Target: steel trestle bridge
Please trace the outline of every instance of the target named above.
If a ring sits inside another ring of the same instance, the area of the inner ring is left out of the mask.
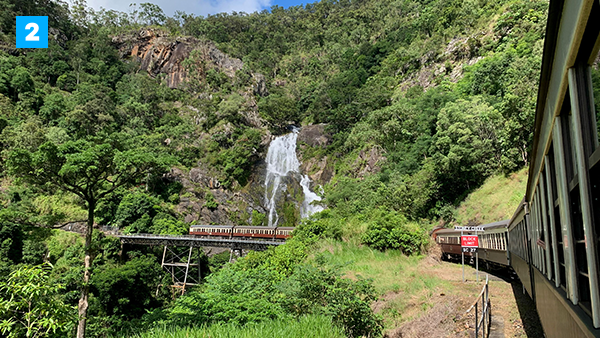
[[[228,238],[204,238],[188,235],[169,235],[147,234],[134,234],[130,235],[117,235],[120,239],[122,246],[127,245],[164,246],[161,267],[171,275],[172,283],[172,287],[184,293],[187,287],[199,284],[202,278],[201,264],[200,259],[201,255],[199,251],[196,256],[198,260],[196,263],[192,257],[194,249],[198,251],[204,250],[204,248],[228,248],[230,251],[230,262],[236,257],[242,256],[244,251],[252,250],[257,251],[263,251],[269,248],[285,244],[285,242],[279,241],[259,239],[255,240],[251,239]]]

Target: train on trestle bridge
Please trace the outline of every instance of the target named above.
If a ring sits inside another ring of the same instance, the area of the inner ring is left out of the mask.
[[[534,301],[546,337],[569,338],[600,337],[600,258],[597,253],[600,242],[600,72],[600,0],[550,0],[538,95],[536,107],[534,142],[531,150],[526,194],[511,219],[481,226],[485,230],[479,233],[479,258],[483,262],[499,266],[510,266],[518,276],[526,292]],[[446,259],[460,254],[459,231],[444,229],[435,232],[435,237]]]
[[[295,228],[291,227],[265,226],[241,226],[219,225],[191,225],[190,228],[189,234],[199,237],[204,238],[243,239],[253,239],[272,240],[283,241],[290,237]]]

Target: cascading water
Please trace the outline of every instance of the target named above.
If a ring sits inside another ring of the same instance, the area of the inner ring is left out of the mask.
[[[312,202],[315,201],[320,201],[321,197],[314,192],[310,190],[310,179],[307,175],[303,175],[300,184],[302,186],[304,194],[304,200],[301,209],[300,208],[301,214],[301,218],[305,218],[317,212],[324,210],[324,208],[320,205],[313,205]]]
[[[296,144],[299,128],[293,128],[292,133],[277,137],[271,143],[268,150],[266,160],[267,165],[265,181],[265,200],[268,211],[268,226],[276,225],[279,219],[276,209],[276,199],[280,192],[285,190],[286,186],[281,180],[286,176],[295,176],[300,174],[299,171],[300,163],[296,155]],[[310,182],[308,175],[301,175],[300,184],[304,193],[304,199],[300,211],[301,218],[307,217],[316,212],[323,210],[323,207],[318,205],[312,205],[311,202],[321,200],[320,196],[310,190],[309,186]]]

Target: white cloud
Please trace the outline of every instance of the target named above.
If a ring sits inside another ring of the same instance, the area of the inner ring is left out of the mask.
[[[129,12],[129,4],[135,1],[137,4],[145,2],[154,3],[162,8],[166,15],[171,16],[178,10],[183,12],[206,16],[209,14],[213,14],[225,12],[230,13],[233,11],[250,13],[271,7],[271,0],[178,0],[131,0],[127,1],[119,0],[87,0],[88,6],[96,10],[102,7],[106,9],[112,9],[124,12]]]

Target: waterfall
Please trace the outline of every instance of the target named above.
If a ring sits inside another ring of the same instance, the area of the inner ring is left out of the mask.
[[[321,197],[314,192],[310,190],[310,179],[307,175],[303,175],[300,184],[302,186],[304,194],[304,200],[301,209],[300,208],[301,214],[301,218],[305,218],[317,212],[324,210],[324,208],[320,205],[316,205],[310,204],[314,201],[320,201]]]
[[[285,176],[296,177],[300,175],[300,163],[296,155],[296,143],[299,129],[294,127],[291,133],[275,138],[271,143],[268,150],[266,160],[267,164],[265,182],[265,200],[268,211],[268,225],[271,226],[277,225],[279,218],[276,209],[276,199],[279,193],[285,190],[287,186],[281,181]],[[302,218],[307,217],[316,212],[324,210],[322,206],[312,205],[309,203],[321,200],[320,196],[310,190],[310,180],[308,175],[301,175],[300,184],[304,194],[304,200],[300,209],[300,214]]]

